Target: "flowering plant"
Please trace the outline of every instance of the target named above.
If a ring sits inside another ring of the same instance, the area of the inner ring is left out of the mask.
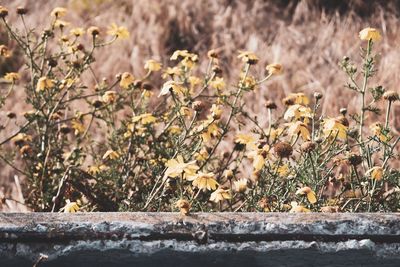
[[[252,72],[252,67],[259,63],[257,55],[250,51],[239,51],[238,58],[242,63],[239,77],[230,83],[222,77],[220,51],[212,50],[207,53],[208,68],[204,71],[198,68],[201,56],[186,50],[178,50],[173,53],[167,67],[152,58],[143,65],[146,73],[143,77],[136,77],[130,72],[118,73],[112,81],[98,79],[92,67],[99,50],[129,36],[127,29],[113,23],[106,33],[98,27],[68,29],[71,25],[62,19],[68,14],[65,8],[53,9],[50,27],[38,33],[28,28],[24,21],[27,11],[24,7],[16,10],[24,25],[24,30],[14,29],[7,21],[8,9],[0,6],[0,17],[12,41],[25,54],[27,69],[22,73],[8,73],[3,78],[9,83],[6,93],[1,95],[0,109],[13,93],[14,88],[24,82],[27,104],[33,109],[24,113],[25,121],[13,134],[0,141],[0,159],[25,178],[27,202],[34,211],[168,211],[179,210],[184,214],[194,211],[286,211],[297,212],[320,211],[328,212],[347,211],[399,211],[399,172],[390,165],[392,160],[398,156],[395,148],[399,141],[390,130],[389,120],[391,105],[400,98],[395,91],[387,91],[381,86],[370,87],[370,78],[375,75],[373,45],[382,38],[376,29],[368,28],[361,31],[359,37],[366,42],[361,70],[346,56],[339,65],[350,78],[346,86],[360,96],[361,106],[359,114],[348,114],[344,107],[336,117],[325,116],[319,109],[323,94],[316,92],[312,99],[300,92],[291,94],[282,100],[286,107],[282,115],[278,111],[275,99],[265,101],[265,111],[269,125],[262,125],[256,116],[249,114],[244,97],[254,92],[261,84],[283,72],[283,67],[277,63],[268,64],[261,78]],[[386,104],[386,121],[366,126],[368,113],[380,111],[376,105],[382,98]],[[5,45],[0,46],[1,57],[11,57],[13,52]],[[152,81],[160,76],[165,80],[158,93]],[[7,121],[15,120],[16,114],[9,112]],[[8,143],[13,143],[15,149],[9,149]]]

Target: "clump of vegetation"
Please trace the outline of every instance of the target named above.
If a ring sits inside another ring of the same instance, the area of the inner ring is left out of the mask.
[[[198,67],[199,55],[183,50],[175,51],[170,58],[171,66],[164,67],[157,60],[149,59],[144,66],[147,73],[141,78],[128,72],[118,73],[112,81],[98,79],[92,67],[97,52],[106,53],[105,47],[129,36],[127,29],[114,24],[105,32],[94,26],[87,29],[71,27],[63,18],[68,11],[64,8],[55,8],[51,14],[52,19],[48,28],[40,31],[30,29],[25,23],[26,8],[18,8],[17,12],[24,25],[24,29],[14,29],[7,21],[8,9],[0,6],[0,17],[12,40],[26,56],[26,69],[23,73],[8,73],[4,78],[10,85],[1,96],[0,109],[13,92],[15,84],[23,81],[20,76],[28,77],[25,85],[26,101],[32,109],[24,113],[26,121],[15,133],[0,142],[0,158],[26,178],[26,199],[32,209],[38,211],[163,211],[179,210],[184,214],[194,211],[282,211],[299,212],[320,211],[327,212],[350,211],[399,211],[399,171],[391,167],[391,162],[397,158],[395,148],[400,139],[391,132],[390,111],[392,104],[400,99],[396,92],[385,90],[381,85],[370,85],[370,79],[375,73],[374,43],[381,39],[379,32],[372,28],[363,29],[358,35],[366,44],[362,49],[363,65],[359,67],[347,56],[339,64],[349,78],[346,88],[359,95],[361,104],[358,114],[348,114],[344,107],[336,118],[320,113],[321,93],[316,92],[311,100],[303,93],[293,93],[283,99],[286,109],[281,115],[278,111],[275,98],[265,101],[265,113],[255,116],[247,111],[244,96],[251,94],[264,82],[283,72],[283,67],[277,63],[267,65],[263,76],[254,75],[251,68],[259,62],[257,55],[249,51],[240,51],[238,57],[242,62],[240,74],[234,84],[227,84],[220,66],[219,51],[212,50],[207,53],[208,66],[204,73]],[[379,101],[386,101],[386,121],[366,125],[367,114],[381,112],[375,105]],[[158,93],[151,83],[159,74],[165,81]],[[0,49],[2,57],[12,57],[12,52],[3,44]],[[258,116],[267,116],[269,124],[266,128],[259,123]],[[222,140],[232,138],[230,148],[221,148]],[[243,125],[254,125],[251,132],[242,131]],[[95,85],[90,86],[86,73],[91,75]],[[8,113],[8,123],[15,119],[16,114]],[[5,145],[11,142],[15,145],[11,152]]]

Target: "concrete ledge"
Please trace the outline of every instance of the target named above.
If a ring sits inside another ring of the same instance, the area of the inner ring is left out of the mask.
[[[75,214],[47,213],[2,213],[0,217],[0,266],[31,266],[43,255],[40,266],[185,266],[306,266],[400,266],[400,214],[336,214],[240,213],[197,213],[186,217],[175,213],[79,213]]]

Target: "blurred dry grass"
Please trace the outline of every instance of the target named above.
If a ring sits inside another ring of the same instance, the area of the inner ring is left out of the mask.
[[[14,11],[17,6],[26,6],[30,10],[26,21],[30,27],[42,28],[49,23],[49,13],[55,6],[63,6],[69,8],[69,15],[65,18],[75,26],[86,26],[97,25],[105,29],[112,21],[125,26],[131,31],[130,41],[121,41],[104,52],[96,55],[96,71],[100,77],[112,77],[119,72],[130,71],[137,75],[144,73],[143,64],[146,59],[155,58],[168,65],[169,54],[176,49],[187,49],[205,58],[207,49],[216,48],[221,51],[224,72],[231,77],[236,77],[238,70],[234,68],[239,62],[236,57],[238,49],[253,50],[261,59],[255,71],[262,75],[266,63],[279,62],[285,66],[285,74],[267,83],[248,98],[249,103],[247,108],[258,114],[262,123],[266,123],[263,98],[274,99],[282,109],[281,97],[291,92],[302,91],[310,95],[317,90],[324,94],[322,110],[325,115],[336,116],[340,107],[347,107],[350,113],[354,112],[358,104],[358,100],[353,93],[343,87],[347,77],[339,70],[338,62],[346,54],[358,60],[360,42],[357,35],[360,29],[369,26],[378,28],[382,32],[383,40],[375,46],[380,55],[378,75],[374,81],[391,90],[398,90],[400,79],[398,72],[400,68],[400,20],[399,15],[400,1],[315,1],[311,0],[293,1],[288,0],[284,1],[211,0],[207,1],[183,0],[142,0],[128,1],[94,0],[46,1],[6,0],[1,3],[10,9],[10,19],[19,25]],[[15,187],[10,187],[14,182],[12,170],[5,170],[0,174],[0,192],[2,185],[6,196],[17,196]],[[24,109],[23,93],[21,89],[14,94],[14,101],[9,101],[8,108],[18,112]],[[0,76],[6,71],[17,71],[21,66],[17,61],[0,64]],[[391,112],[397,114],[400,110],[400,106],[395,106]],[[396,121],[395,130],[400,132],[400,125]],[[6,116],[1,112],[0,121]],[[89,87],[92,81],[87,80]]]

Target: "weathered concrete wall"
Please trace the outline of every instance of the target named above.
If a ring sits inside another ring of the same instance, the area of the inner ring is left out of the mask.
[[[59,214],[44,213],[4,214],[0,215],[0,266],[32,266],[39,258],[41,253],[48,256],[47,260],[41,261],[38,266],[201,266],[369,266],[400,266],[400,214],[302,214],[258,213],[221,213],[195,214],[185,217],[175,213],[93,213]]]

